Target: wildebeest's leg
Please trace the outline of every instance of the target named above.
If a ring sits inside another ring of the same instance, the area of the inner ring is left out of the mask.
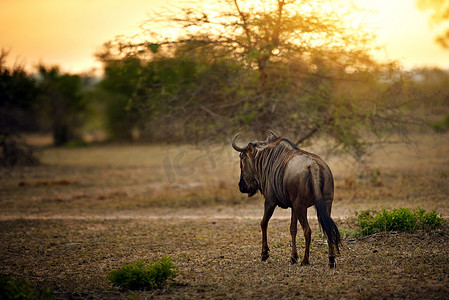
[[[308,265],[309,263],[309,252],[311,240],[311,231],[307,218],[307,207],[302,205],[297,205],[295,211],[295,212],[300,223],[302,227],[305,239],[305,251],[303,261],[302,259],[301,265]]]
[[[335,256],[335,250],[332,244],[328,241],[329,249],[329,266],[330,268],[334,268],[336,267]],[[329,215],[330,216],[331,216],[332,200],[332,198],[325,200],[326,209]]]
[[[290,231],[292,239],[291,244],[292,249],[291,258],[291,264],[293,264],[297,263],[298,257],[296,245],[296,241],[297,227],[298,220],[294,211],[292,207],[291,216],[291,218]]]
[[[262,261],[263,261],[267,260],[269,256],[268,251],[269,253],[269,250],[267,242],[267,229],[268,223],[273,213],[276,206],[276,205],[267,200],[265,200],[264,211],[263,219],[262,220],[260,224],[261,224],[262,234],[262,258],[261,256]]]

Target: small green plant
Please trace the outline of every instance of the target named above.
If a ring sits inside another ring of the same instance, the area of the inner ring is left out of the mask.
[[[35,289],[32,284],[32,283],[26,280],[17,280],[5,275],[0,274],[0,299],[21,299],[25,300],[38,299],[53,299],[54,297],[51,291],[47,288],[39,289]]]
[[[149,264],[144,261],[140,261],[128,264],[119,269],[113,271],[109,274],[108,278],[112,283],[115,286],[130,290],[150,290],[162,288],[166,284],[168,280],[173,280],[177,274],[177,270],[175,266],[168,257],[165,257],[160,260],[152,264]]]
[[[341,235],[343,239],[352,239],[360,236],[361,235],[359,230],[355,229],[348,229],[340,227],[339,229],[340,235]]]
[[[412,232],[419,229],[434,229],[443,225],[446,221],[442,218],[442,214],[438,215],[435,210],[428,213],[423,208],[418,208],[412,211],[407,208],[401,208],[397,209],[394,209],[390,211],[384,209],[379,212],[372,210],[368,210],[356,213],[357,220],[360,227],[362,236],[384,231],[407,231]]]

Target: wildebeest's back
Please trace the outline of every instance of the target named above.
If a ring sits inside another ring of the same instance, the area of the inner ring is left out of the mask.
[[[300,198],[307,207],[312,206],[314,202],[313,196],[320,197],[333,198],[333,181],[332,174],[327,164],[317,155],[301,150],[297,150],[294,156],[291,157],[286,166],[283,182],[289,198],[292,200],[298,198]],[[318,189],[315,193],[313,189],[315,185]],[[317,181],[314,184],[313,180]]]

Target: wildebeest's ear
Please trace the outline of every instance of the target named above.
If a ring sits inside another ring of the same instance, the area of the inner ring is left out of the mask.
[[[267,142],[271,142],[272,141],[278,137],[272,130],[268,130]]]

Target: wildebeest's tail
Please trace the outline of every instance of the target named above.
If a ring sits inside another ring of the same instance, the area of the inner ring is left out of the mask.
[[[323,198],[320,198],[315,201],[315,205],[319,222],[321,226],[327,237],[328,242],[330,246],[334,246],[339,254],[339,246],[341,243],[341,239],[339,231],[335,223],[329,215],[326,209],[325,204]]]
[[[335,223],[330,216],[326,208],[325,200],[322,196],[322,192],[324,181],[323,175],[318,166],[310,166],[309,169],[309,186],[311,191],[313,195],[313,199],[317,213],[318,220],[321,227],[325,234],[326,234],[329,245],[335,247],[335,248],[339,254],[339,246],[341,243],[341,239],[340,234],[338,228]]]

